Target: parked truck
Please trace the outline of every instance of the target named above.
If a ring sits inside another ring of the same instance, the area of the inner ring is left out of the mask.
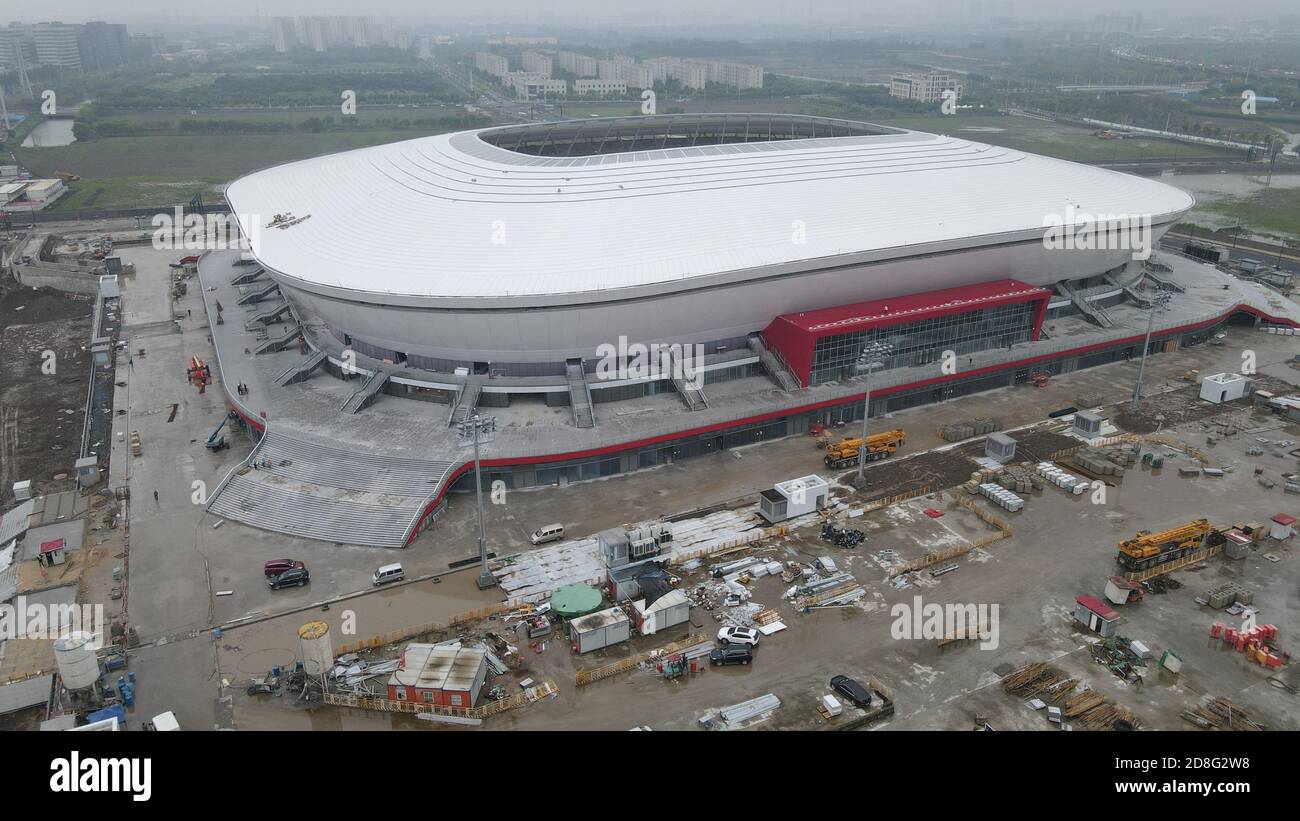
[[[866,436],[866,460],[870,462],[890,456],[905,443],[905,432],[900,428]],[[828,467],[836,469],[857,465],[864,440],[858,437],[844,439],[828,446],[824,461]]]

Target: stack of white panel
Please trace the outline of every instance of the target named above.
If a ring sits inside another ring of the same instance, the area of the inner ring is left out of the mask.
[[[980,493],[995,503],[1011,512],[1016,512],[1024,508],[1024,500],[1016,494],[994,483],[984,483],[979,486]]]
[[[1076,495],[1084,493],[1089,486],[1089,482],[1062,469],[1050,462],[1040,462],[1036,467],[1037,474],[1053,484]]]

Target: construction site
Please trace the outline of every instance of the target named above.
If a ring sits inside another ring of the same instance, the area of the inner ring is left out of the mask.
[[[1158,730],[1298,727],[1289,619],[1300,578],[1289,522],[1300,511],[1297,336],[1247,321],[1229,321],[1201,342],[1067,373],[1035,371],[1003,387],[870,414],[838,414],[797,432],[599,478],[509,491],[498,499],[485,481],[482,529],[471,486],[455,490],[432,526],[399,550],[255,527],[202,502],[235,471],[270,489],[282,486],[331,446],[293,452],[273,433],[260,438],[231,414],[230,395],[262,402],[266,385],[236,378],[218,352],[221,310],[196,287],[198,260],[142,246],[114,250],[133,271],[93,301],[51,296],[85,308],[73,353],[85,357],[59,451],[21,470],[44,506],[25,515],[13,570],[20,592],[108,604],[112,650],[73,677],[93,684],[69,692],[51,643],[6,641],[0,685],[55,682],[18,716],[18,727],[121,709],[119,723],[136,726],[170,713],[185,728],[290,729],[909,730],[913,729]],[[103,481],[78,488],[73,458],[85,443]],[[121,339],[105,367],[91,356],[96,326]],[[68,561],[44,567],[48,525],[58,525]],[[303,565],[298,583],[281,589],[269,567]],[[26,287],[8,295],[13,317],[40,295]],[[338,521],[363,532],[376,526],[350,509]],[[371,507],[385,515],[394,498],[376,493]],[[403,525],[419,510],[398,499]],[[380,571],[397,565],[396,581],[380,584]],[[16,317],[6,333],[29,333]],[[1131,400],[1141,370],[1141,401]]]
[[[1291,525],[1300,502],[1300,426],[1267,401],[1289,386],[1286,378],[1258,375],[1252,393],[1229,403],[1206,403],[1181,375],[1135,406],[1127,400],[1027,424],[958,414],[989,408],[964,399],[945,409],[955,421],[923,429],[905,413],[879,425],[891,428],[865,445],[894,449],[867,462],[865,490],[857,491],[855,469],[797,480],[807,512],[798,512],[789,483],[700,509],[612,527],[492,560],[499,598],[434,623],[402,626],[342,643],[320,685],[306,683],[302,670],[276,693],[236,693],[233,716],[241,728],[484,726],[491,729],[840,729],[1147,730],[1300,728],[1289,618],[1300,577]],[[440,706],[394,689],[411,655],[429,646],[473,649],[486,657],[483,695],[471,709]],[[233,667],[270,652],[253,648],[294,627],[292,616],[231,628],[223,655]],[[862,441],[819,432],[781,442],[783,462],[802,450],[810,471],[862,448]],[[920,608],[925,603],[963,607],[979,617],[899,636],[899,608]],[[470,573],[452,572],[410,585],[409,595],[476,599]],[[755,630],[758,644],[741,664],[719,663],[720,630]],[[870,703],[853,704],[830,683],[844,675],[872,693]],[[794,516],[771,522],[772,499],[785,495]],[[1118,419],[1142,420],[1159,431],[1141,434],[1118,427]],[[1045,397],[1028,385],[1018,390],[1028,403]],[[295,657],[286,653],[277,672],[292,675]],[[985,432],[954,442],[947,438],[981,426]],[[376,594],[394,603],[408,588]],[[1273,372],[1297,374],[1283,358]]]

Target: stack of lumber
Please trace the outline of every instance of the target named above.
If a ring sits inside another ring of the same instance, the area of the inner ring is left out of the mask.
[[[1050,693],[1052,702],[1056,701],[1065,693],[1071,691],[1076,682],[1058,669],[1043,662],[1039,662],[1026,665],[1013,671],[1003,679],[1004,690],[1011,695],[1027,699]],[[1065,686],[1068,681],[1070,686]]]
[[[1266,727],[1250,718],[1248,711],[1225,698],[1215,697],[1189,711],[1184,711],[1181,717],[1195,725],[1207,730],[1264,731]]]

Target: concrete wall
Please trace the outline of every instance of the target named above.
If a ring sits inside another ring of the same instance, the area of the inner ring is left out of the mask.
[[[11,266],[13,277],[23,286],[37,288],[46,287],[65,292],[90,295],[98,295],[100,276],[68,266],[60,266],[49,264],[15,264]]]

